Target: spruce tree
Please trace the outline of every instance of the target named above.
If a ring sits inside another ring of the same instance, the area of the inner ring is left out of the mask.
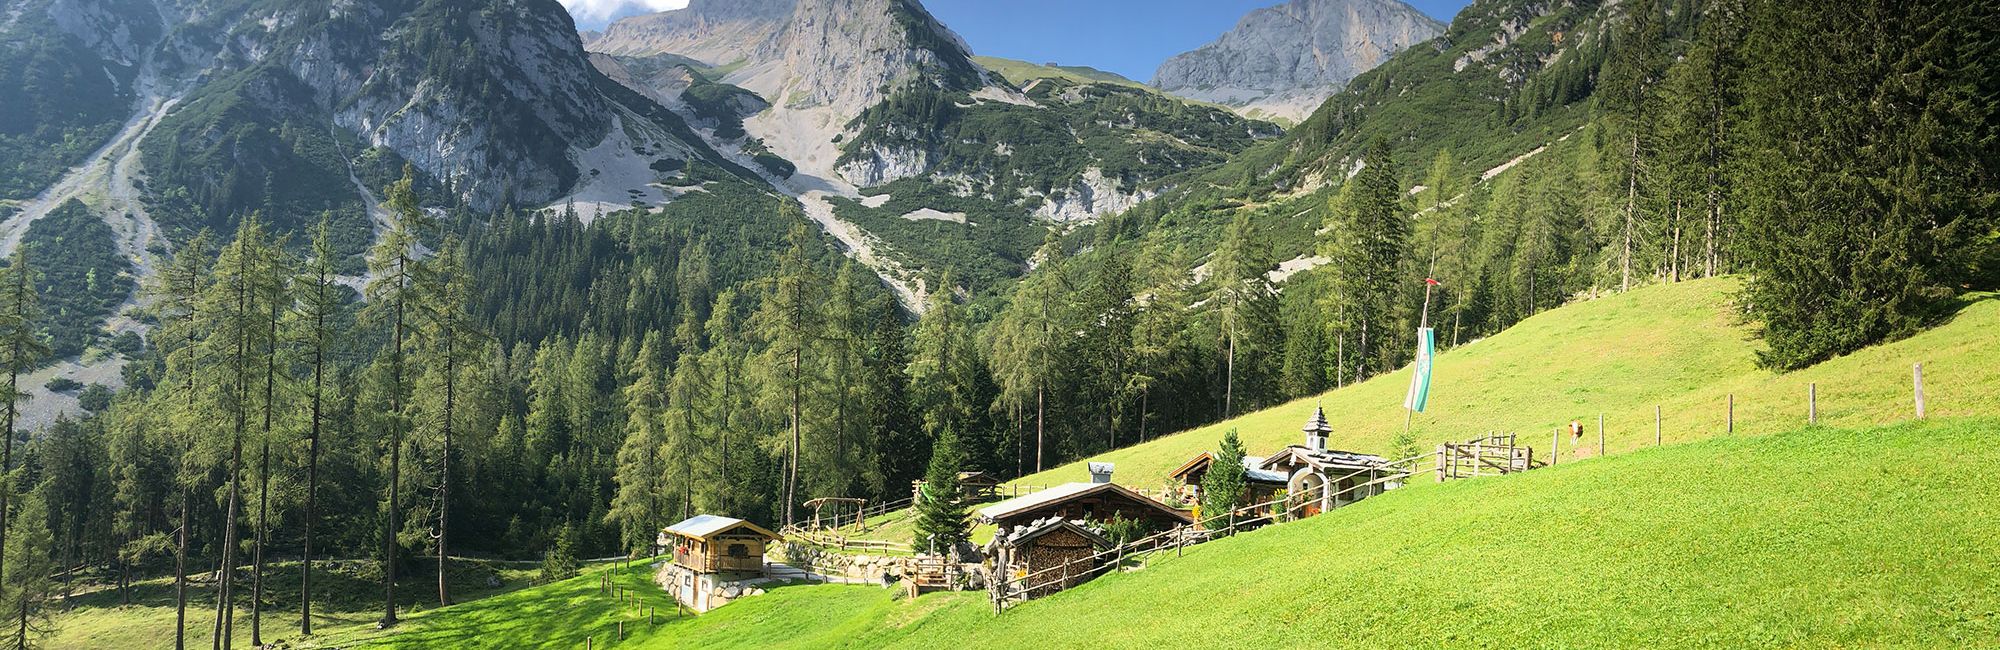
[[[956,432],[947,428],[937,438],[916,504],[917,518],[912,545],[919,553],[935,552],[950,555],[958,544],[969,539],[969,521],[959,484],[958,475],[965,462]]]
[[[1202,494],[1201,512],[1205,520],[1204,528],[1214,529],[1229,519],[1229,515],[1239,504],[1246,490],[1246,478],[1243,463],[1245,452],[1236,430],[1232,428],[1226,431],[1207,471],[1201,480]]]
[[[1746,86],[1747,149],[1744,227],[1746,262],[1752,273],[1745,300],[1768,348],[1758,354],[1761,365],[1794,370],[1887,339],[1908,335],[1928,323],[1966,286],[1984,235],[1994,229],[1999,167],[1993,152],[2000,112],[1989,73],[1994,10],[1979,3],[1815,0],[1755,3]]]

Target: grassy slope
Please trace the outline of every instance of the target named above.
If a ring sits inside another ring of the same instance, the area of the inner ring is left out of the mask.
[[[164,578],[134,583],[132,605],[121,607],[116,591],[102,590],[77,596],[72,610],[56,613],[53,630],[45,648],[172,648],[175,616],[172,580]],[[380,615],[381,589],[375,561],[339,561],[334,568],[319,563],[314,574],[314,626],[321,634],[348,629],[371,629]],[[299,563],[278,561],[269,566],[263,627],[267,643],[292,638],[298,627]],[[536,565],[458,562],[451,573],[454,597],[463,601],[516,590],[528,584],[538,569]],[[188,648],[210,646],[215,608],[213,582],[198,574],[191,586],[187,616]],[[407,611],[435,605],[434,573],[405,576],[397,585],[398,600]],[[250,614],[246,606],[251,577],[246,569],[238,579],[247,599],[238,611],[235,640],[238,647],[250,647]],[[488,577],[500,579],[501,587],[488,587]]]
[[[634,637],[614,647],[653,648],[991,647],[1126,648],[1182,646],[1195,634],[1212,647],[1710,647],[1871,646],[1960,647],[1991,642],[2000,629],[2000,538],[1989,533],[2000,503],[1989,495],[2000,453],[1988,442],[2000,419],[1937,420],[1872,429],[1809,428],[1770,436],[1725,438],[1630,453],[1516,476],[1416,486],[1303,522],[1265,529],[1191,549],[1183,559],[1162,558],[1144,571],[1111,576],[994,617],[982,593],[930,595],[910,603],[874,587],[790,587],[706,614],[646,626],[627,610]],[[591,577],[416,616],[394,637],[368,633],[324,640],[329,647],[576,647],[588,632],[605,648],[617,608]],[[653,602],[666,602],[640,567],[617,574]]]
[[[1807,383],[1818,382],[1821,423],[1833,426],[1862,426],[1894,421],[1911,414],[1911,364],[1924,361],[1930,413],[1944,415],[2000,414],[2000,300],[1976,300],[1946,324],[1907,340],[1868,349],[1803,371],[1778,375],[1755,368],[1753,332],[1731,311],[1738,280],[1725,278],[1650,287],[1548,311],[1490,338],[1439,355],[1429,411],[1413,420],[1421,451],[1447,439],[1464,440],[1494,430],[1516,432],[1544,458],[1553,429],[1574,419],[1587,422],[1586,444],[1595,446],[1595,416],[1605,413],[1607,446],[1613,454],[1653,444],[1653,406],[1662,406],[1664,439],[1674,443],[1724,434],[1728,394],[1735,394],[1737,433],[1771,433],[1805,424]],[[1140,487],[1158,486],[1169,471],[1195,454],[1215,447],[1225,429],[1236,427],[1251,455],[1263,455],[1300,441],[1299,427],[1322,402],[1335,429],[1331,446],[1386,454],[1405,421],[1402,399],[1410,378],[1407,368],[1357,385],[1087,459],[1117,462],[1119,482]],[[1082,461],[1019,479],[1026,485],[1050,485],[1088,479]]]

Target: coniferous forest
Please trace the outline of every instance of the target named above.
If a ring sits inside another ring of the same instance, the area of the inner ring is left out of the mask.
[[[124,371],[126,388],[90,412],[31,432],[13,426],[24,375],[86,345],[70,327],[81,310],[103,311],[118,261],[63,253],[63,244],[104,235],[58,221],[0,272],[0,360],[9,368],[3,538],[6,617],[49,601],[60,568],[104,566],[120,581],[249,565],[246,575],[222,572],[218,589],[253,615],[266,563],[278,559],[379,561],[384,583],[437,583],[436,603],[451,602],[443,577],[453,557],[537,560],[559,546],[577,558],[648,552],[660,528],[695,513],[725,513],[777,528],[799,520],[802,501],[831,495],[899,500],[932,468],[932,445],[948,436],[963,468],[1011,478],[1398,369],[1412,359],[1419,321],[1436,328],[1441,347],[1469,343],[1557,305],[1645,285],[1734,273],[1748,277],[1740,316],[1759,327],[1763,365],[1778,373],[1914,333],[1948,315],[1964,292],[2000,287],[2000,45],[1993,8],[1974,3],[1735,0],[1629,0],[1608,37],[1508,88],[1483,114],[1430,137],[1383,129],[1378,98],[1423,88],[1423,67],[1390,65],[1363,76],[1310,120],[1239,158],[1180,176],[1176,190],[1092,224],[1051,232],[1015,277],[974,290],[955,268],[924,269],[928,302],[917,316],[780,194],[742,182],[717,182],[662,211],[623,211],[587,222],[565,209],[473,211],[412,171],[385,192],[394,223],[358,257],[348,218],[279,213],[298,202],[277,199],[195,222],[141,289],[147,334]],[[1552,129],[1546,149],[1491,177],[1479,172],[1502,163],[1478,139]],[[1280,262],[1316,256],[1326,263],[1274,280]],[[188,611],[186,626],[208,625],[207,613]],[[1425,277],[1442,281],[1425,308]]]

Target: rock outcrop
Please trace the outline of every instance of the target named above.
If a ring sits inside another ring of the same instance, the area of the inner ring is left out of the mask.
[[[1446,26],[1398,0],[1292,0],[1281,5],[1253,11],[1215,42],[1169,59],[1158,70],[1151,85],[1179,95],[1234,107],[1249,116],[1301,120],[1353,78],[1387,60],[1392,54],[1441,34]]]

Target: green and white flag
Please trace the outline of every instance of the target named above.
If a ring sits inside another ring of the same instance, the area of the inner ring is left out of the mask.
[[[1431,381],[1433,360],[1435,350],[1434,329],[1426,327],[1420,329],[1418,333],[1419,343],[1412,381],[1407,394],[1405,404],[1406,408],[1414,412],[1424,412],[1427,405]]]

